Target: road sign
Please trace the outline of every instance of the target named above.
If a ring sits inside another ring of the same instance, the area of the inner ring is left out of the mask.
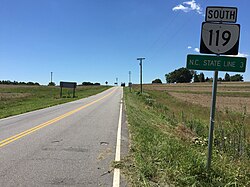
[[[200,48],[200,53],[213,54],[238,55],[239,41],[240,25],[238,24],[221,24],[217,23],[203,22],[202,25],[201,37]]]
[[[75,98],[75,92],[77,84],[76,82],[62,82],[61,80],[60,85],[60,97],[62,97],[62,90],[63,86],[65,88],[73,88],[73,98]]]
[[[206,14],[205,21],[208,22],[227,22],[236,23],[237,19],[237,8],[235,7],[222,7],[214,6],[210,6],[206,8]]]
[[[219,71],[236,72],[245,72],[246,66],[246,58],[244,57],[237,57],[219,56],[199,55],[188,55],[187,58],[187,66],[185,66],[189,69],[198,70],[215,70]]]
[[[62,82],[61,80],[60,85],[60,87],[71,88],[76,88],[77,83],[75,82]]]

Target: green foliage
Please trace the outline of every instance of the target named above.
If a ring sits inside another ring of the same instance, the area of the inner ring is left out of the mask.
[[[227,73],[225,73],[224,81],[228,82],[229,80],[230,82],[230,75]]]
[[[237,74],[231,76],[227,73],[226,72],[224,79],[224,81],[228,82],[231,81],[243,81],[243,75]]]
[[[194,74],[194,82],[200,82],[199,75],[196,74],[196,71]]]
[[[53,82],[51,82],[47,85],[50,86],[55,86],[57,85]]]
[[[7,80],[2,80],[1,82],[0,80],[0,84],[11,85],[30,85],[35,86],[33,85],[37,86],[41,85],[40,84],[36,82],[35,83],[33,82],[26,82],[28,83],[24,82],[13,81]]]
[[[82,85],[85,86],[89,86],[94,85],[99,86],[101,84],[99,83],[95,83],[87,82],[83,82]]]
[[[250,186],[250,169],[249,164],[250,154],[249,143],[239,143],[239,138],[235,140],[236,146],[231,146],[233,151],[236,147],[237,152],[244,150],[244,154],[238,155],[234,155],[226,151],[218,149],[221,143],[218,130],[215,134],[215,141],[213,154],[212,167],[211,171],[207,172],[205,163],[207,158],[207,141],[208,129],[209,109],[192,105],[179,101],[162,91],[146,91],[142,94],[131,93],[125,88],[125,100],[131,138],[131,146],[130,155],[123,160],[119,165],[128,177],[131,186],[198,186],[202,187],[233,186]],[[235,127],[229,132],[236,131],[243,135],[246,132],[240,130],[244,129],[241,124],[246,124],[246,113],[232,117],[231,111],[227,113],[225,119],[219,111],[216,118],[221,120],[219,124],[226,119],[231,119],[232,123],[236,122]],[[224,128],[229,130],[232,126],[225,125]],[[242,144],[242,149],[237,147]],[[231,149],[228,143],[228,149]],[[203,118],[207,119],[204,122]],[[235,137],[238,137],[237,132]]]
[[[211,77],[212,78],[207,77],[205,80],[205,82],[213,82],[213,78]]]
[[[205,82],[205,78],[204,73],[201,72],[199,76],[200,82]]]
[[[154,80],[151,82],[154,83],[162,84],[161,78],[160,80],[159,78]]]
[[[192,72],[186,68],[180,68],[170,73],[165,75],[166,81],[168,83],[187,83],[191,82],[191,81],[193,77],[193,76]]]
[[[77,98],[68,98],[67,96],[64,98],[60,98],[60,88],[53,86],[0,86],[0,118],[2,118],[23,113],[43,108],[72,101],[78,99],[90,96],[96,94],[109,88],[111,88],[107,86],[78,86],[76,89],[76,94]]]
[[[243,75],[237,74],[234,75],[230,77],[232,78],[229,80],[234,81],[243,81]]]
[[[219,76],[218,81],[222,82],[220,81],[222,81],[224,80],[220,77]]]

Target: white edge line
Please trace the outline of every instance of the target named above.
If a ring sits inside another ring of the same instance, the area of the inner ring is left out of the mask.
[[[115,157],[115,161],[120,161],[120,157],[121,141],[121,131],[122,115],[122,108],[123,102],[122,104],[122,100],[121,98],[120,109],[119,120],[118,125],[117,136],[116,153]],[[115,168],[114,170],[113,183],[113,187],[119,187],[120,185],[120,170],[119,168]]]

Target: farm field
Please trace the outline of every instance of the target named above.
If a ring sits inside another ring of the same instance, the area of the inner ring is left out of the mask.
[[[204,107],[210,107],[211,103],[212,87],[212,83],[191,83],[189,84],[177,84],[149,85],[145,85],[144,88],[145,90],[149,90],[166,91],[172,96],[183,101],[194,104],[200,105]],[[218,83],[217,94],[217,107],[220,111],[224,111],[228,109],[235,111],[240,111],[246,107],[247,112],[250,113],[250,107],[250,82],[225,83],[221,82],[223,83]]]
[[[169,84],[151,84],[143,85],[143,94],[139,94],[139,85],[133,85],[132,92],[129,92],[129,89],[125,89],[125,102],[131,140],[130,154],[118,165],[123,171],[132,186],[222,186],[250,186],[250,180],[250,112],[249,108],[250,104],[250,83],[239,82],[241,83],[218,83],[217,104],[214,137],[212,164],[212,169],[208,172],[206,166],[209,123],[212,87],[212,83]]]
[[[76,98],[72,98],[72,89],[63,88],[63,96],[64,97],[60,98],[60,87],[36,86],[31,86],[9,85],[0,85],[0,118],[4,118],[10,116],[19,114],[47,107],[68,102],[93,95],[103,91],[111,87],[106,86],[78,86],[76,89]]]

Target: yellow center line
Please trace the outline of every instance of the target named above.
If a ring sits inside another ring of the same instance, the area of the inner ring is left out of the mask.
[[[71,115],[81,110],[98,102],[111,95],[116,89],[113,90],[113,91],[106,95],[92,102],[80,107],[76,109],[66,113],[62,115],[48,121],[22,132],[10,137],[5,139],[1,141],[0,142],[0,147],[2,147],[21,138],[34,132],[45,127],[50,125]]]

